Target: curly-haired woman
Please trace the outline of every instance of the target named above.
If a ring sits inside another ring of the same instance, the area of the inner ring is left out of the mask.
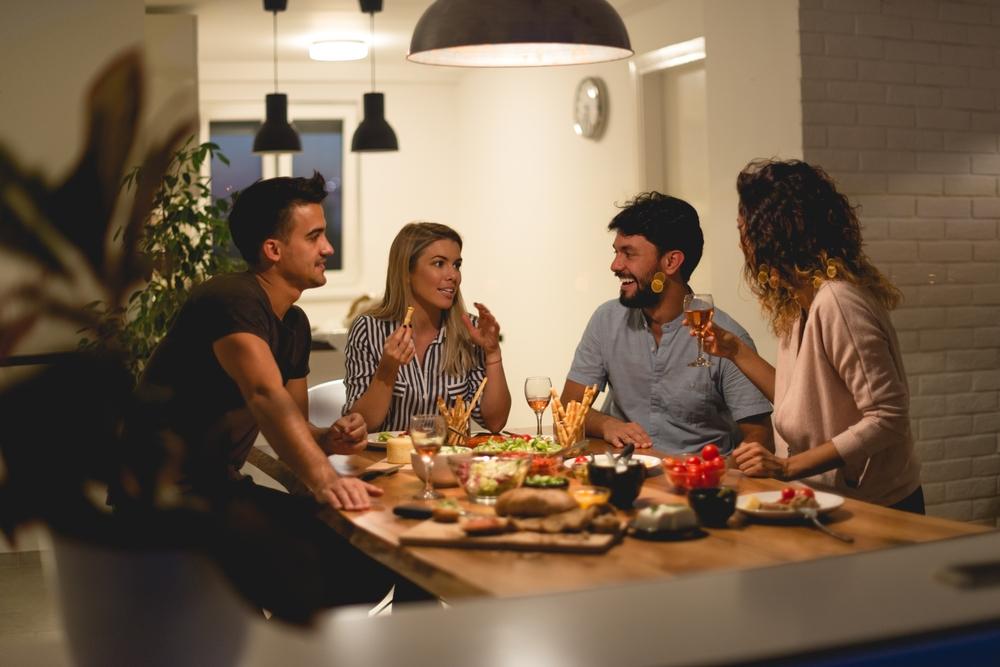
[[[775,454],[758,443],[745,442],[734,451],[735,462],[745,474],[786,480],[806,478],[853,498],[923,514],[924,501],[909,423],[909,393],[898,340],[888,313],[900,301],[899,291],[876,269],[862,251],[861,229],[853,207],[822,169],[800,161],[752,161],[738,176],[740,242],[745,256],[745,276],[779,339],[776,370],[736,337],[715,326],[706,335],[706,351],[731,359],[774,404]]]

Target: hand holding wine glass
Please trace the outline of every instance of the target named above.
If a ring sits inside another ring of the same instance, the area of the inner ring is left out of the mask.
[[[541,376],[534,376],[526,379],[524,387],[525,397],[530,408],[535,412],[537,423],[537,435],[542,436],[542,415],[547,407],[551,399],[551,390],[552,386],[550,378]]]
[[[707,367],[711,365],[710,360],[704,356],[703,350],[705,333],[712,321],[714,314],[714,303],[711,294],[687,294],[684,298],[683,308],[685,317],[688,324],[698,337],[698,357],[687,366],[694,367]]]
[[[438,414],[416,414],[411,417],[409,432],[415,449],[423,462],[425,473],[425,483],[424,490],[413,498],[421,500],[431,500],[441,498],[441,494],[433,490],[432,482],[432,470],[434,458],[443,444],[446,436],[446,424],[444,418]]]

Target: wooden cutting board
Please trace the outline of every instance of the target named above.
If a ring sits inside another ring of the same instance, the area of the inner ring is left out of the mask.
[[[602,553],[608,550],[615,542],[618,536],[613,534],[571,533],[548,534],[529,531],[519,531],[494,535],[470,537],[466,535],[458,525],[427,520],[400,534],[399,539],[402,544],[409,545],[479,549],[495,549],[589,553]]]

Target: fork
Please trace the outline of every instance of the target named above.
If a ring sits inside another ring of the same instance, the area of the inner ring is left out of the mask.
[[[811,520],[814,525],[823,532],[835,538],[843,541],[847,543],[854,543],[854,537],[833,530],[828,527],[819,520],[817,509],[812,507],[798,507],[798,512],[805,518]]]

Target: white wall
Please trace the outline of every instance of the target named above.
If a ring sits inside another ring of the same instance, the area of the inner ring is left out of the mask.
[[[560,391],[584,326],[597,304],[618,296],[618,283],[609,270],[612,238],[605,227],[616,212],[615,202],[623,202],[635,193],[634,108],[627,64],[621,62],[590,66],[530,70],[492,70],[467,73],[461,81],[459,97],[460,140],[457,226],[466,238],[463,290],[467,300],[485,302],[496,315],[503,329],[505,367],[514,401],[509,424],[519,426],[534,424],[534,417],[523,400],[523,381],[529,375],[548,375]],[[587,140],[573,133],[572,103],[578,83],[586,76],[599,76],[607,83],[610,106],[608,125],[600,141]]]

